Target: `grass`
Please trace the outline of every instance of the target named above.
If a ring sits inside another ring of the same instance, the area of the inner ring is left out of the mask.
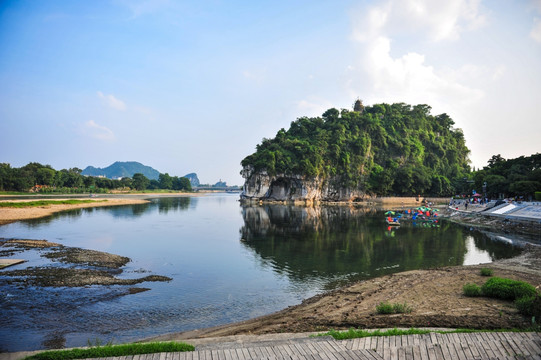
[[[516,300],[525,297],[534,297],[537,293],[535,287],[530,284],[523,281],[519,281],[505,278],[493,277],[484,284],[481,289],[484,296],[508,300]]]
[[[493,269],[487,268],[481,268],[480,271],[480,275],[483,276],[492,276],[493,274]]]
[[[412,312],[412,308],[406,303],[400,304],[402,303],[397,303],[393,304],[384,302],[382,302],[378,305],[376,305],[376,312],[379,314],[391,314],[406,313],[410,313]]]
[[[176,342],[155,342],[153,343],[139,343],[116,345],[109,345],[86,348],[79,348],[67,350],[60,350],[46,351],[24,358],[24,360],[64,360],[77,359],[96,358],[111,357],[128,356],[142,354],[169,352],[176,352],[193,351],[194,347],[188,344]]]
[[[0,202],[0,207],[24,208],[31,207],[37,207],[51,205],[64,205],[81,204],[88,203],[103,202],[108,200],[98,200],[100,201],[92,200],[35,200],[37,201],[19,202]]]
[[[481,287],[480,287],[476,284],[472,283],[468,283],[463,286],[463,292],[465,296],[472,297],[477,297],[482,295]]]
[[[346,331],[341,331],[331,330],[325,333],[319,334],[316,336],[331,336],[337,340],[343,340],[376,336],[389,336],[412,335],[419,335],[431,333],[449,334],[456,333],[466,333],[489,332],[519,332],[538,331],[535,329],[528,330],[522,329],[495,329],[490,330],[468,329],[458,329],[447,331],[429,330],[413,328],[407,329],[399,329],[379,330],[371,331],[352,328]]]

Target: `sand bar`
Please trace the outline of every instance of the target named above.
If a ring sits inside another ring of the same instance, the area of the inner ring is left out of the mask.
[[[149,201],[141,198],[109,198],[107,197],[91,199],[87,197],[80,197],[78,198],[69,198],[73,200],[90,200],[93,202],[77,204],[54,204],[36,207],[16,208],[4,207],[0,208],[0,225],[22,220],[33,219],[49,216],[55,213],[63,211],[84,208],[111,206],[143,204]],[[35,198],[20,200],[0,200],[3,202],[25,202],[39,200]],[[60,201],[67,199],[49,198],[46,200],[56,200]]]

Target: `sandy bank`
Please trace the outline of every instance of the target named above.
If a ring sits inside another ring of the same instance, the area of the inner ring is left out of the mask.
[[[69,199],[86,200],[93,200],[89,203],[75,204],[55,204],[37,207],[19,208],[14,208],[4,207],[0,208],[0,225],[22,220],[39,218],[49,216],[55,213],[63,211],[84,208],[111,206],[143,204],[148,202],[147,200],[135,198],[110,198],[106,197],[102,198],[92,199],[80,197],[81,198],[71,198]],[[34,201],[37,199],[33,198],[32,199],[18,200],[2,200],[2,202],[21,202]],[[47,200],[64,200],[66,199],[51,198],[47,198]]]

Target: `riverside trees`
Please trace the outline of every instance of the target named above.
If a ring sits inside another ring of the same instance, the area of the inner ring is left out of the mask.
[[[82,170],[78,168],[55,170],[51,166],[33,162],[26,165],[20,168],[12,168],[10,164],[4,163],[0,163],[0,191],[8,191],[29,192],[27,191],[42,192],[79,193],[88,192],[104,192],[121,189],[129,189],[144,190],[148,188],[153,189],[158,189],[162,188],[159,182],[155,181],[151,182],[147,177],[140,173],[134,174],[132,178],[126,177],[119,180],[115,180],[102,177],[85,176],[81,175]],[[187,178],[171,177],[167,175],[171,180],[171,185],[165,189],[188,191],[192,190],[190,182]]]

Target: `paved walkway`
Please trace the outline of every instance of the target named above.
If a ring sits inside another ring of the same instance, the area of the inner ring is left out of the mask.
[[[336,360],[368,359],[372,360],[383,359],[439,360],[458,359],[541,359],[541,333],[524,333],[503,332],[499,333],[444,334],[434,333],[419,335],[412,335],[381,337],[371,337],[338,341],[330,337],[298,338],[287,339],[287,334],[281,334],[275,338],[262,336],[236,337],[234,341],[229,341],[225,338],[217,338],[204,341],[195,341],[196,350],[192,352],[162,353],[112,358],[108,360],[246,360],[250,359],[271,360],[291,359],[296,360],[306,359],[315,360],[329,359]],[[5,354],[0,354],[0,358],[6,359]]]

